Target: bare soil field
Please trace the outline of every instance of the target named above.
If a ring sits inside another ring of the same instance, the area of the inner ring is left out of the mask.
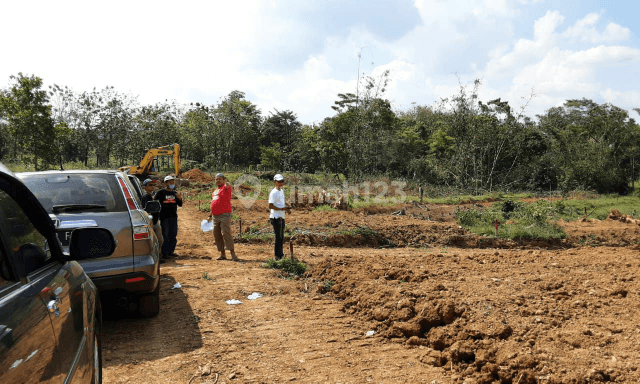
[[[240,220],[243,234],[270,234],[266,201],[258,201],[249,210],[234,199],[236,250],[241,262],[213,260],[218,256],[211,233],[202,233],[199,226],[208,208],[190,200],[179,212],[178,258],[161,266],[161,313],[156,319],[138,319],[106,302],[104,325],[104,382],[109,383],[331,383],[636,383],[640,383],[640,295],[639,258],[640,225],[617,220],[589,220],[559,224],[567,231],[567,238],[558,241],[500,240],[474,235],[458,226],[454,212],[456,206],[428,204],[401,204],[332,212],[314,212],[309,208],[296,209],[287,218],[296,258],[310,265],[306,277],[286,280],[278,271],[261,267],[273,254],[272,242],[261,237],[239,238]],[[264,296],[250,301],[247,297],[256,291]],[[243,303],[229,306],[226,300],[237,299]]]

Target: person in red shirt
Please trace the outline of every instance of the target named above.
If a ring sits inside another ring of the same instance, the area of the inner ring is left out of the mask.
[[[214,229],[213,231],[216,245],[220,255],[217,260],[226,260],[225,248],[231,252],[231,258],[236,262],[238,259],[234,249],[233,237],[231,229],[231,216],[232,208],[231,203],[232,187],[227,181],[226,177],[221,173],[217,173],[215,179],[217,189],[212,193],[211,212],[209,219],[213,218],[214,222]]]

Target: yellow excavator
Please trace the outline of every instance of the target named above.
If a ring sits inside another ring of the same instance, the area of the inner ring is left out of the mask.
[[[173,144],[171,145],[148,149],[138,166],[127,166],[118,168],[118,170],[136,176],[141,180],[148,178],[156,179],[159,178],[161,168],[165,168],[172,163],[176,178],[180,176],[181,172],[180,157],[180,144]],[[164,158],[165,156],[169,157],[168,159]]]

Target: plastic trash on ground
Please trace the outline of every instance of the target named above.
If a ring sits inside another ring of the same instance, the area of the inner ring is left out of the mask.
[[[236,299],[232,299],[230,300],[226,300],[226,304],[233,305],[242,304],[242,302]]]
[[[375,333],[375,331],[373,330],[369,330],[371,331],[366,332],[365,336],[369,337],[374,335]]]
[[[205,219],[204,218],[201,222],[201,230],[204,232],[208,232],[213,230],[214,225],[213,221],[209,221]]]
[[[247,297],[249,300],[253,300],[257,299],[261,297],[263,297],[263,295],[257,292],[255,292],[253,293]]]
[[[178,289],[182,288],[180,283],[178,282],[176,282],[172,288],[173,289]]]

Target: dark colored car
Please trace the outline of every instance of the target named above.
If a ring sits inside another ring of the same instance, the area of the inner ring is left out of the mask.
[[[38,382],[59,383],[100,383],[102,374],[101,331],[101,309],[98,291],[76,260],[106,256],[115,250],[115,240],[110,231],[100,228],[79,228],[71,234],[68,254],[64,253],[49,215],[29,189],[6,168],[0,162],[0,383],[34,383]]]
[[[140,315],[147,317],[156,316],[159,312],[159,275],[160,251],[150,215],[142,208],[140,182],[121,172],[104,170],[77,170],[75,171],[53,171],[18,173],[17,175],[34,194],[45,208],[56,225],[57,233],[65,251],[67,251],[70,235],[75,228],[84,227],[99,227],[109,229],[115,238],[117,246],[112,255],[102,258],[95,258],[78,261],[102,294],[103,299],[108,295],[122,305],[137,310]],[[153,201],[155,205],[151,212],[159,210],[159,204]]]

